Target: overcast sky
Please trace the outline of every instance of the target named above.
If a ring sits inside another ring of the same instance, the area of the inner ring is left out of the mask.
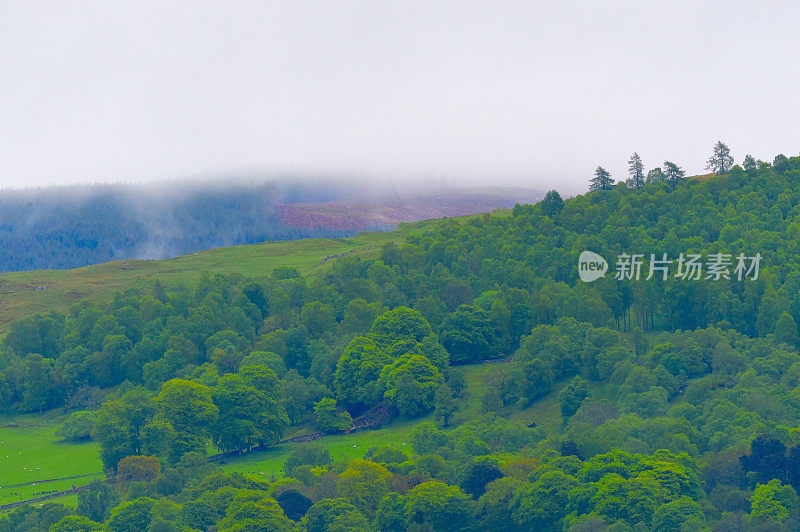
[[[74,182],[159,180],[191,176],[356,175],[392,180],[431,179],[456,183],[518,184],[580,192],[595,166],[601,164],[621,178],[630,152],[639,151],[648,169],[669,158],[691,173],[700,173],[716,139],[728,141],[738,162],[748,153],[769,161],[776,153],[797,154],[800,149],[800,2],[774,2],[547,2],[317,1],[251,2],[145,1],[43,2],[12,0],[0,2],[0,185],[17,186]]]

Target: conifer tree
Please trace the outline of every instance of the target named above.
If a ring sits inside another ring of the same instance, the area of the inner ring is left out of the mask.
[[[714,171],[718,175],[727,173],[731,168],[733,166],[734,160],[730,153],[730,149],[726,144],[718,140],[714,147],[713,155],[708,159],[706,169]]]
[[[590,191],[603,190],[611,189],[613,182],[610,172],[599,166],[594,170],[594,177],[590,181]]]
[[[644,177],[644,169],[641,157],[634,151],[628,162],[629,173],[630,177],[629,182],[634,188],[639,188],[643,187],[645,182]]]
[[[665,179],[672,189],[673,189],[677,186],[678,182],[685,178],[685,171],[681,167],[674,163],[666,160],[663,164],[664,170],[663,170]]]

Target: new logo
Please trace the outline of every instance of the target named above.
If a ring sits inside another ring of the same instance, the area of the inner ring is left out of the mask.
[[[605,276],[605,275],[608,270],[608,263],[602,256],[590,251],[584,251],[579,255],[578,266],[578,270],[579,278],[584,282],[589,283]]]

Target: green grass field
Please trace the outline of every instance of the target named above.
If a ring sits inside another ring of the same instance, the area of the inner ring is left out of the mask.
[[[386,445],[392,445],[400,449],[408,448],[410,453],[408,438],[411,428],[417,423],[424,420],[418,420],[396,422],[384,428],[371,431],[365,431],[348,434],[328,436],[315,441],[328,450],[332,458],[337,461],[345,461],[357,458],[363,458],[366,452],[371,448]],[[283,444],[266,451],[257,452],[228,460],[223,466],[226,470],[237,471],[269,480],[274,477],[279,478],[283,476],[283,466],[293,447],[299,444]]]
[[[12,420],[18,427],[0,427],[0,447],[3,453],[0,463],[0,505],[35,498],[50,492],[68,490],[74,485],[81,486],[104,477],[99,454],[99,447],[96,443],[74,444],[61,443],[55,435],[56,430],[64,420],[63,416],[49,414],[42,416],[25,416]],[[334,460],[347,460],[363,457],[366,451],[372,447],[390,444],[401,449],[406,446],[408,434],[413,426],[421,420],[395,422],[386,428],[349,434],[328,436],[317,441],[330,451]],[[267,451],[258,452],[227,460],[222,466],[225,470],[237,471],[263,478],[281,478],[283,465],[295,444],[281,444]],[[75,495],[53,499],[63,504],[75,504]],[[79,478],[45,482],[41,481],[74,476]],[[11,420],[3,420],[6,425]]]
[[[64,417],[53,412],[38,416],[32,415],[20,416],[13,419],[0,418],[0,492],[0,505],[38,497],[48,492],[69,490],[73,485],[81,486],[103,477],[99,445],[95,443],[72,444],[60,442],[55,433],[64,421]],[[42,482],[53,479],[66,479],[49,482]],[[72,479],[66,477],[80,477]]]
[[[498,376],[508,369],[509,365],[505,363],[484,363],[463,366],[459,368],[464,372],[467,384],[467,401],[465,407],[454,416],[454,423],[461,423],[481,414],[482,410],[481,396],[487,387],[498,385]],[[554,434],[562,430],[562,421],[556,393],[566,382],[555,383],[553,391],[537,400],[534,404],[521,409],[515,404],[506,405],[499,414],[513,421],[527,426],[533,423],[545,429],[548,434]]]

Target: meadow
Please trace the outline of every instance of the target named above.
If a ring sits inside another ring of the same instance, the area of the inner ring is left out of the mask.
[[[100,446],[93,442],[77,444],[61,442],[56,433],[66,417],[55,412],[40,415],[29,415],[0,419],[0,506],[19,501],[39,497],[48,493],[68,490],[75,486],[81,486],[104,477],[100,460]]]

